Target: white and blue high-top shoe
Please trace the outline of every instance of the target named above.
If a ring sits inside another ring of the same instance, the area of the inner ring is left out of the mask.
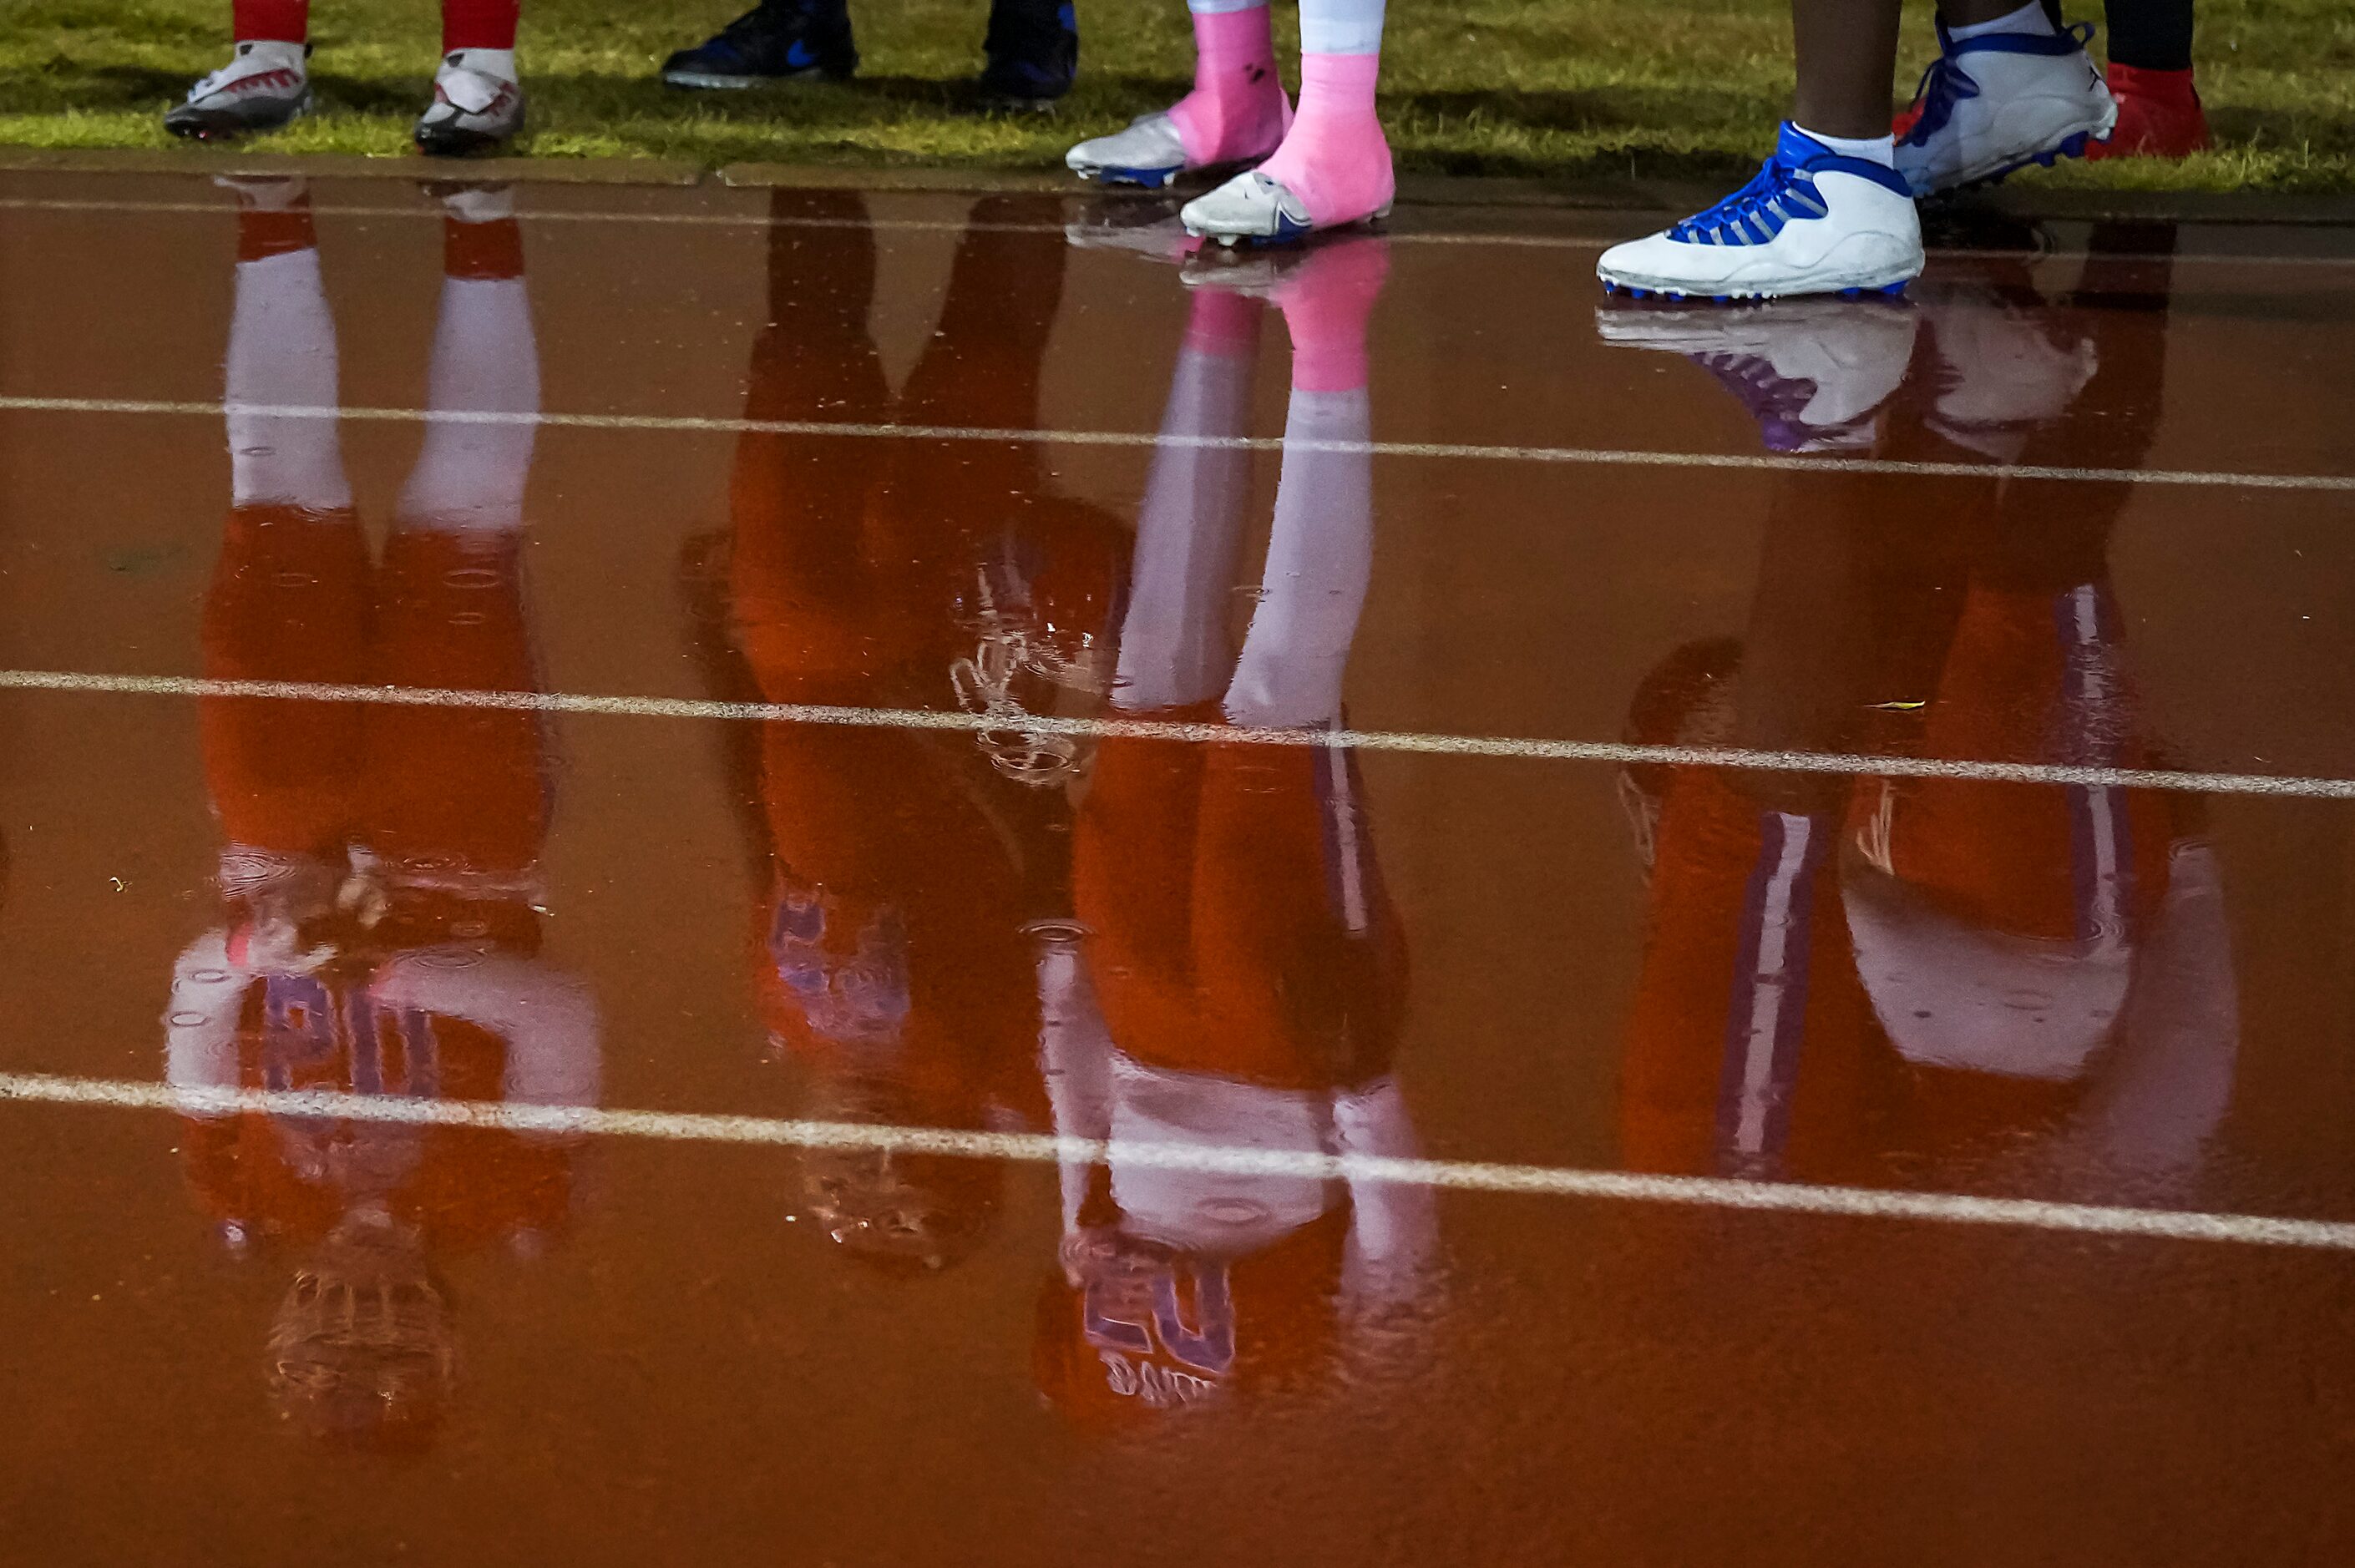
[[[1776,151],[1751,182],[1717,205],[1657,234],[1614,247],[1603,254],[1595,270],[1608,291],[1624,289],[1640,298],[1655,293],[1720,301],[1877,291],[1896,295],[1925,262],[1919,222],[1910,188],[1891,168],[1836,154],[1786,122],[1781,126]]]
[[[1896,144],[1894,164],[1914,194],[1923,196],[1998,181],[2030,164],[2051,166],[2057,158],[2083,156],[2089,140],[2107,139],[2116,122],[2117,106],[2084,48],[2093,29],[2083,22],[2062,32],[2044,34],[1998,33],[1958,41],[1940,24],[1941,56],[1927,68],[1916,95],[1914,122]]]

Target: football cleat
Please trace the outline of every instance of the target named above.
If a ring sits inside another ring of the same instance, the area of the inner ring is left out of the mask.
[[[689,90],[741,90],[814,77],[839,80],[853,77],[858,63],[848,11],[842,0],[766,0],[699,45],[672,53],[659,73],[666,85]]]
[[[1876,440],[1878,412],[1902,383],[1914,349],[1917,322],[1912,309],[1885,302],[1806,299],[1765,303],[1745,310],[1604,309],[1597,313],[1597,332],[1606,344],[1680,354],[1717,376],[1749,411],[1767,449],[1783,453],[1866,450]]]
[[[519,83],[485,69],[484,51],[461,49],[445,55],[435,77],[433,101],[413,129],[414,141],[421,151],[432,155],[461,156],[502,146],[523,130],[525,116],[524,98]]]
[[[1160,188],[1188,166],[1178,128],[1167,111],[1140,115],[1121,132],[1081,143],[1066,153],[1066,165],[1083,179]]]
[[[1167,110],[1140,116],[1121,132],[1084,142],[1071,148],[1066,155],[1066,165],[1081,177],[1110,185],[1133,185],[1160,189],[1180,174],[1254,164],[1275,152],[1293,119],[1289,99],[1278,92],[1279,113],[1273,127],[1273,140],[1239,156],[1216,156],[1197,164],[1189,157],[1174,114]]]
[[[1612,248],[1598,260],[1596,272],[1607,290],[1719,301],[1875,291],[1894,295],[1921,272],[1924,260],[1919,219],[1905,183],[1887,166],[1835,154],[1786,122],[1781,126],[1776,151],[1750,183],[1713,207],[1652,236]]]
[[[164,126],[172,134],[203,141],[280,128],[311,111],[313,101],[307,76],[307,44],[261,40],[239,42],[229,64],[194,83],[185,101],[165,113]]]
[[[2065,417],[2098,368],[2099,354],[2092,338],[2051,311],[2022,304],[2001,290],[1977,283],[1939,289],[1921,305],[1940,360],[1937,384],[1942,390],[1925,423],[1945,440],[1999,462],[2019,461],[2033,432]]]
[[[2109,137],[2090,143],[2085,151],[2088,160],[2122,156],[2181,158],[2211,147],[2211,141],[2202,105],[2193,83],[2193,72],[2144,69],[2112,62],[2105,80],[2118,110],[2116,123]]]
[[[1295,242],[1319,229],[1303,200],[1287,186],[1256,169],[1240,175],[1184,206],[1179,215],[1188,234],[1231,246],[1246,240],[1259,245]],[[1328,230],[1356,223],[1377,224],[1390,217],[1391,203],[1385,200],[1375,211],[1341,223],[1321,226]]]
[[[996,0],[991,10],[985,43],[986,65],[973,86],[978,101],[987,108],[1045,111],[1070,90],[1076,75],[1079,49],[1075,8],[1070,2],[1042,4],[1040,0]]]
[[[1913,123],[1895,145],[1894,166],[1914,195],[1926,196],[1998,181],[2024,167],[2084,155],[2090,143],[2111,133],[2118,109],[2084,49],[2091,26],[2079,24],[2063,32],[2048,34],[1998,33],[1957,41],[1940,25],[1941,55],[1924,72],[1912,111]]]

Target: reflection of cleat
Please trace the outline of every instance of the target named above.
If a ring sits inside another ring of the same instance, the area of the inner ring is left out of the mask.
[[[2084,154],[2090,159],[2126,156],[2182,158],[2208,148],[2211,143],[2204,111],[2193,83],[2193,71],[2143,69],[2113,62],[2107,69],[2106,84],[2118,107],[2117,121],[2109,137],[2091,143]]]
[[[277,129],[309,112],[313,100],[307,78],[307,44],[263,40],[240,42],[229,63],[192,85],[186,101],[165,114],[165,128],[174,135],[206,140]]]
[[[1092,205],[1064,228],[1067,243],[1080,249],[1123,250],[1161,261],[1179,261],[1199,250],[1199,241],[1188,236],[1178,218],[1161,204],[1132,199],[1107,198]]]
[[[1597,332],[1605,344],[1682,355],[1715,375],[1749,411],[1769,450],[1790,452],[1854,450],[1872,444],[1877,412],[1902,384],[1913,352],[1916,331],[1914,312],[1877,302],[1813,299],[1765,303],[1743,310],[1598,310]]]
[[[420,150],[431,155],[462,156],[502,146],[523,130],[525,113],[524,99],[520,84],[496,70],[485,69],[494,63],[485,57],[506,51],[459,49],[445,55],[435,77],[433,101],[413,127],[413,138]]]
[[[1372,212],[1320,226],[1312,219],[1305,203],[1291,189],[1257,170],[1241,174],[1183,207],[1180,216],[1188,232],[1231,247],[1246,240],[1260,244],[1280,244],[1299,240],[1315,232],[1362,223],[1378,224],[1388,217],[1392,207],[1387,200]]]
[[[659,75],[666,85],[690,90],[741,90],[812,77],[845,80],[855,73],[858,61],[847,7],[840,0],[767,0],[698,46],[675,52],[666,61]]]
[[[1919,221],[1903,182],[1882,165],[1837,154],[1785,122],[1774,154],[1749,184],[1716,206],[1655,235],[1612,248],[1597,261],[1597,278],[1642,300],[1656,291],[1721,301],[1891,289],[1919,274],[1924,262]]]
[[[306,176],[299,175],[218,175],[213,179],[216,186],[234,193],[240,211],[272,213],[293,211],[307,203],[309,194]]]
[[[2001,462],[2018,461],[2033,431],[2065,416],[2098,367],[2098,351],[2090,338],[2059,322],[2051,312],[2026,309],[1994,289],[1965,285],[1942,289],[1920,305],[1940,355],[1940,395],[1926,422],[1932,429],[1956,444]]]
[[[420,181],[421,192],[440,202],[446,216],[466,223],[486,223],[510,218],[515,215],[511,186],[506,183],[472,183],[443,181]]]
[[[2084,154],[2088,140],[2109,134],[2118,110],[2083,47],[2092,31],[2082,23],[2065,32],[2048,34],[1998,33],[1957,41],[1940,26],[1941,55],[1925,71],[1912,111],[1913,122],[1895,148],[1895,165],[1913,193],[1923,196],[1999,180],[2021,168]]]

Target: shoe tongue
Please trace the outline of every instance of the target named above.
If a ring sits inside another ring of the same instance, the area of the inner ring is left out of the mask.
[[[479,113],[490,107],[498,96],[500,82],[471,69],[446,69],[438,75],[436,86],[444,99],[462,111],[470,113]]]
[[[1775,156],[1777,161],[1796,166],[1801,166],[1817,158],[1830,155],[1830,150],[1799,129],[1795,122],[1786,121],[1780,125]]]

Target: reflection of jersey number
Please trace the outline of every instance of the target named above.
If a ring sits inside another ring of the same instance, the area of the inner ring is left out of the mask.
[[[332,1086],[359,1094],[435,1097],[441,1090],[436,1042],[431,1014],[417,1007],[381,1007],[363,988],[339,992],[314,975],[274,974],[266,979],[263,1001],[263,1080],[271,1091]],[[347,1065],[346,1081],[336,1083],[332,1075],[339,1059]]]
[[[1201,1396],[1214,1385],[1209,1381],[1231,1368],[1235,1351],[1234,1319],[1225,1266],[1187,1263],[1137,1264],[1089,1279],[1083,1299],[1083,1331],[1103,1358],[1111,1392],[1156,1407],[1181,1404]],[[1179,1366],[1165,1367],[1151,1360],[1157,1346]],[[1185,1269],[1190,1301],[1180,1299],[1178,1267]]]

